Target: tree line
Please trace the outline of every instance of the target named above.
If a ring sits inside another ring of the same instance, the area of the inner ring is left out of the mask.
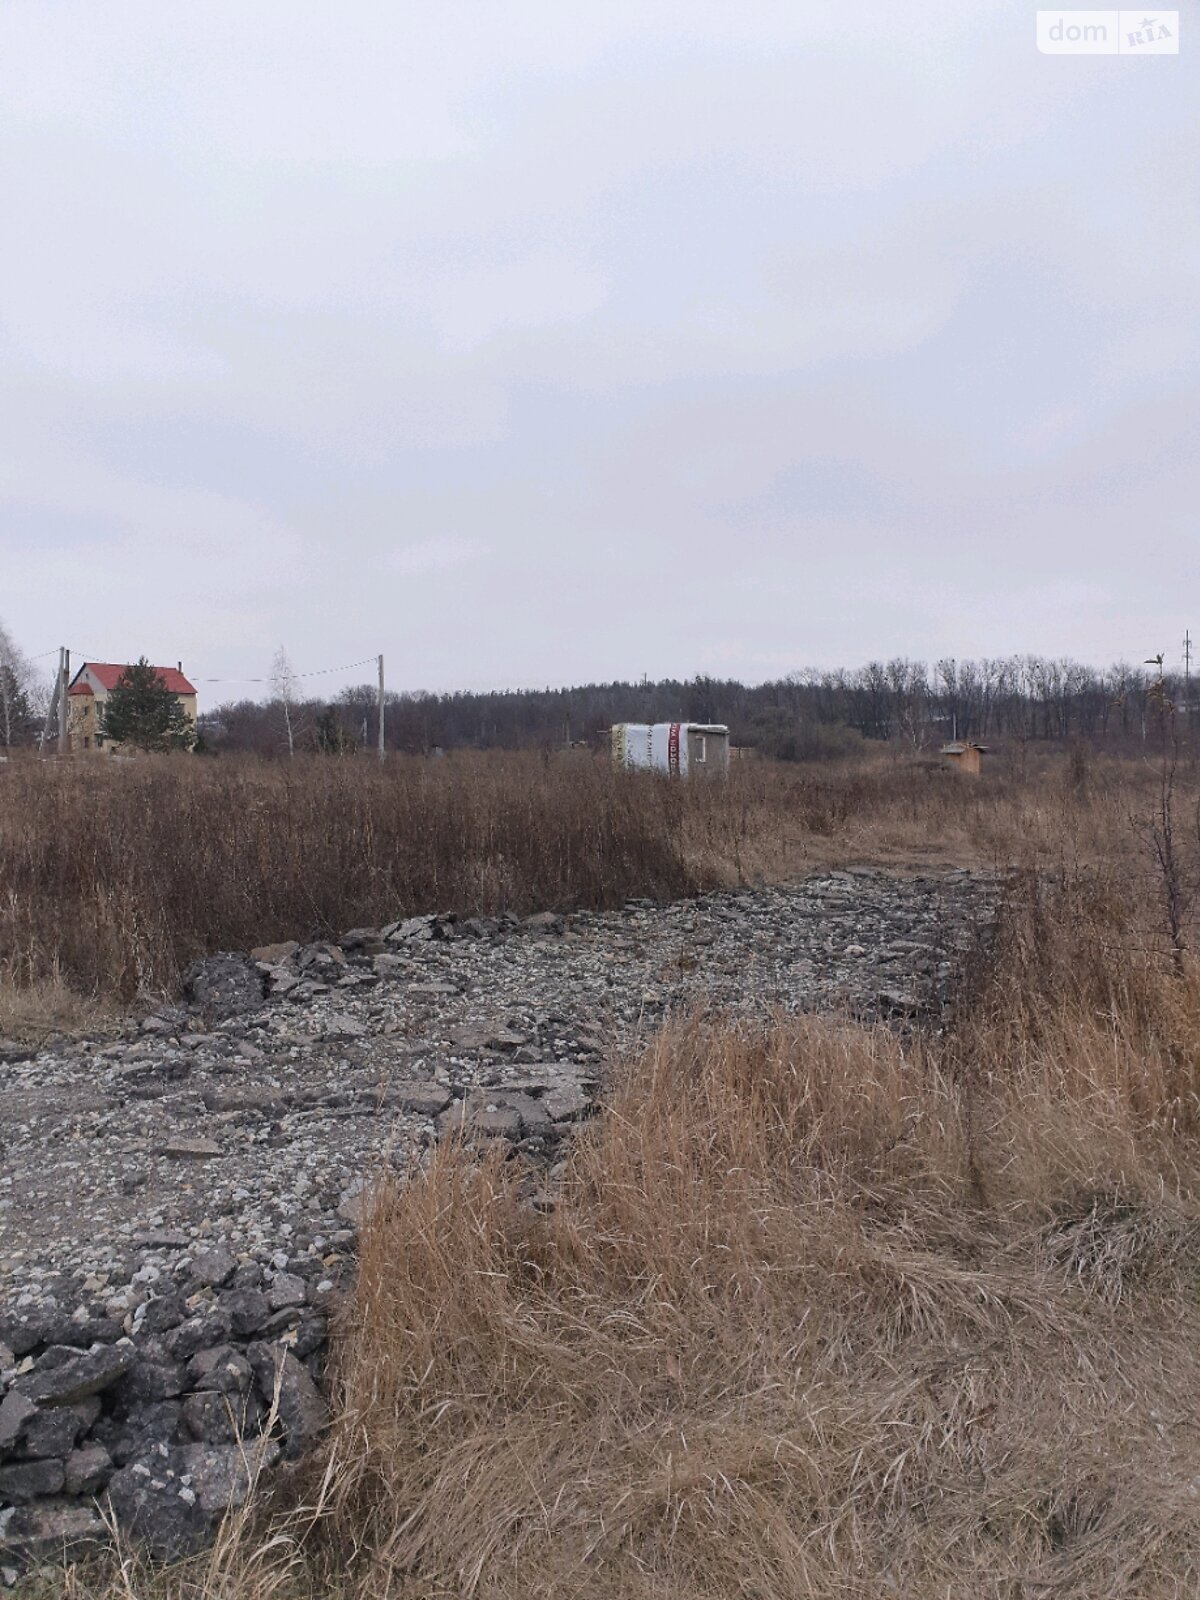
[[[868,740],[898,742],[921,751],[953,737],[985,743],[990,740],[1141,742],[1153,726],[1163,695],[1183,712],[1189,709],[1189,683],[1156,667],[1119,663],[1100,671],[1067,659],[1018,656],[1000,659],[872,662],[856,670],[798,672],[757,686],[713,677],[612,682],[529,690],[388,693],[384,737],[388,749],[424,754],[451,749],[546,749],[574,744],[601,745],[614,722],[696,721],[728,724],[733,744],[752,747],[779,759],[799,760],[848,752]],[[291,748],[343,753],[375,744],[376,688],[366,684],[345,689],[332,701],[276,693],[270,700],[230,702],[201,717],[204,739],[209,748],[272,752]]]
[[[728,724],[733,742],[785,761],[838,755],[869,741],[887,741],[922,750],[954,737],[969,740],[1141,743],[1166,702],[1187,716],[1196,713],[1190,682],[1152,662],[1095,669],[1069,659],[1025,655],[975,660],[943,659],[931,664],[896,657],[851,670],[808,670],[756,685],[712,677],[593,683],[574,687],[519,690],[388,693],[384,737],[388,749],[418,754],[455,749],[545,749],[577,744],[599,747],[614,722],[696,721]],[[372,683],[347,688],[331,700],[308,697],[282,648],[273,661],[267,699],[229,702],[200,714],[201,748],[274,754],[300,750],[342,755],[376,743],[376,688]],[[47,705],[47,685],[0,624],[0,749],[36,742]]]

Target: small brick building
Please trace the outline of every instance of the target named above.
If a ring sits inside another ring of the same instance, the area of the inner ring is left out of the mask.
[[[981,757],[986,751],[987,747],[972,742],[954,740],[941,745],[941,753],[951,767],[964,775],[979,776],[981,769]]]

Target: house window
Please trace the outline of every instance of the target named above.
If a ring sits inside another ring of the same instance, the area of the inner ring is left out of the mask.
[[[83,747],[86,749],[90,748],[90,738],[86,736],[83,739]]]
[[[103,739],[98,733],[95,740],[95,747],[100,750],[103,746]]]
[[[702,763],[706,761],[706,735],[698,735],[694,758],[695,761]]]

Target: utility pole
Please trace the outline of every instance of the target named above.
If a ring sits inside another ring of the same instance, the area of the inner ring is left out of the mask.
[[[59,664],[39,743],[39,754],[44,755],[47,741],[50,735],[50,729],[54,726],[63,680],[63,647],[59,649]]]
[[[1192,648],[1190,637],[1190,630],[1185,630],[1185,637],[1183,643],[1185,678],[1185,690],[1184,699],[1185,709],[1190,712],[1191,699],[1190,690],[1190,667]]]
[[[63,647],[60,652],[60,682],[58,700],[58,745],[60,755],[66,756],[68,749],[68,691],[70,655],[68,648]]]
[[[378,657],[378,722],[377,737],[378,757],[381,762],[385,760],[385,691],[384,658],[382,652]]]

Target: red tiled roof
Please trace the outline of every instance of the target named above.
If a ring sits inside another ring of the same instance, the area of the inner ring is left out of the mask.
[[[164,682],[166,688],[172,693],[178,695],[195,695],[197,691],[187,678],[176,668],[156,666],[153,670]],[[114,689],[122,675],[127,669],[127,665],[87,662],[79,671],[90,670],[108,692]],[[77,692],[74,684],[70,692]]]
[[[72,684],[68,691],[69,695],[93,695],[94,692],[89,684],[83,681]]]

